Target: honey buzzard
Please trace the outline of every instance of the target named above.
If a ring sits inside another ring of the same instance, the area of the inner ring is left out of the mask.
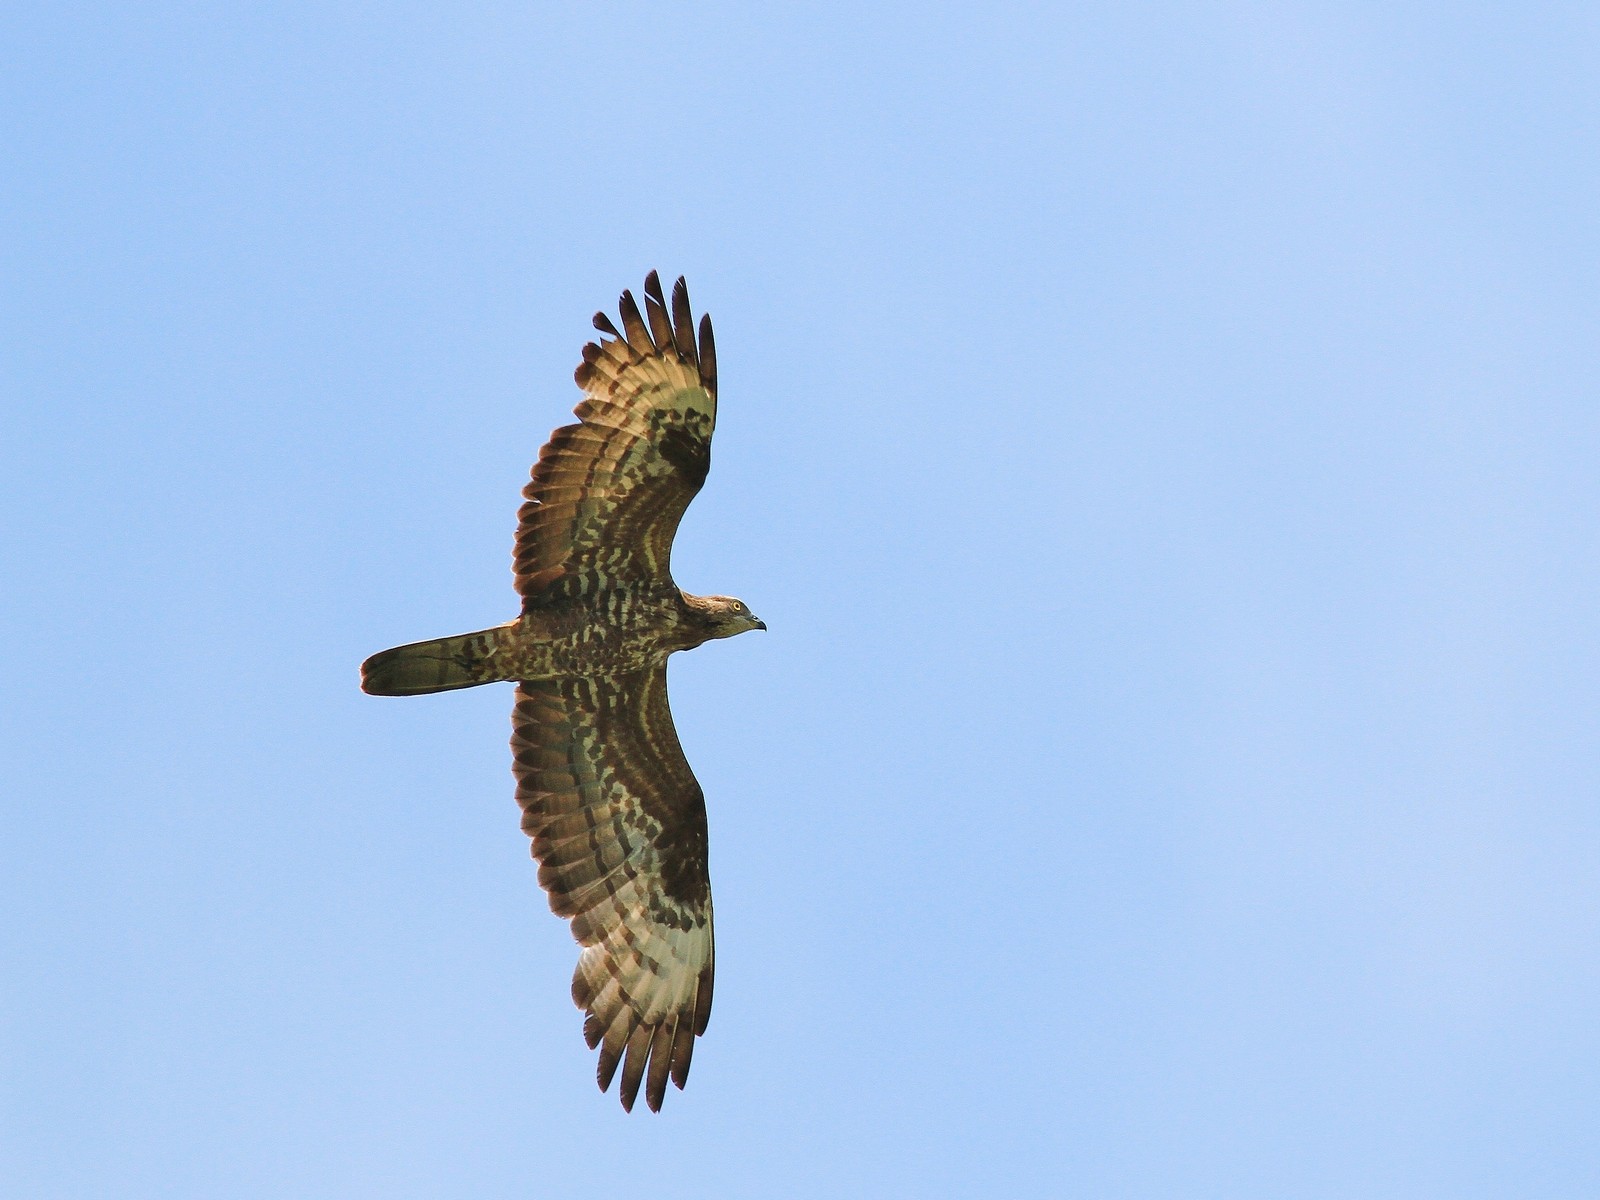
[[[620,297],[621,332],[602,312],[593,319],[602,339],[586,345],[575,378],[585,395],[575,412],[580,422],[557,429],[542,450],[524,492],[514,550],[515,584],[523,599],[521,616],[497,628],[385,650],[362,664],[362,688],[374,695],[412,695],[515,680],[512,744],[517,796],[550,904],[583,946],[571,986],[589,1047],[599,1047],[598,1083],[606,1091],[621,1064],[621,1104],[630,1111],[643,1082],[648,1107],[659,1110],[668,1078],[683,1088],[696,1039],[706,1028],[712,1000],[714,949],[704,796],[680,747],[667,702],[666,661],[670,653],[765,626],[739,599],[686,594],[672,581],[669,558],[679,520],[707,476],[716,411],[717,373],[711,319],[702,316],[697,341],[685,283],[678,279],[668,307],[655,272],[646,278],[644,313],[627,290]]]

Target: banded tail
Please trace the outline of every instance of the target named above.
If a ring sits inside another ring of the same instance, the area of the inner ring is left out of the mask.
[[[361,687],[368,694],[387,696],[419,695],[458,689],[511,678],[499,671],[494,660],[503,628],[493,629],[405,645],[379,652],[366,660],[361,666]]]

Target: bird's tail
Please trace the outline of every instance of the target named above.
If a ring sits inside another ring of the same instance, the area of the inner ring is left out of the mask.
[[[425,694],[469,687],[510,678],[497,668],[496,655],[504,626],[487,630],[401,646],[380,652],[367,659],[361,666],[361,684],[363,691],[374,695],[395,696]]]

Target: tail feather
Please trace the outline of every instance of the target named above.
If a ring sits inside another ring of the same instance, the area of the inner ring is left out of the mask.
[[[497,671],[494,661],[501,629],[496,628],[482,631],[405,645],[380,652],[367,659],[361,666],[361,684],[363,691],[373,695],[394,696],[425,694],[465,688],[509,678]]]

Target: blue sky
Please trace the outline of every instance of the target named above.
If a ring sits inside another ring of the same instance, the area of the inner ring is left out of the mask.
[[[1600,1191],[1600,811],[1599,458],[1600,20],[1593,5],[1283,5],[163,5],[24,8],[2,19],[0,625],[11,651],[0,726],[8,832],[0,844],[0,1175],[35,1197],[526,1197],[638,1188],[654,1196],[1571,1197]],[[743,596],[772,629],[674,659],[673,709],[709,802],[719,944],[716,1008],[688,1088],[655,1117],[599,1095],[567,989],[575,948],[539,893],[511,795],[507,687],[388,702],[358,693],[356,665],[377,648],[508,620],[516,494],[547,431],[566,420],[589,315],[657,267],[715,315],[723,395],[714,469],[673,556],[684,587]]]

